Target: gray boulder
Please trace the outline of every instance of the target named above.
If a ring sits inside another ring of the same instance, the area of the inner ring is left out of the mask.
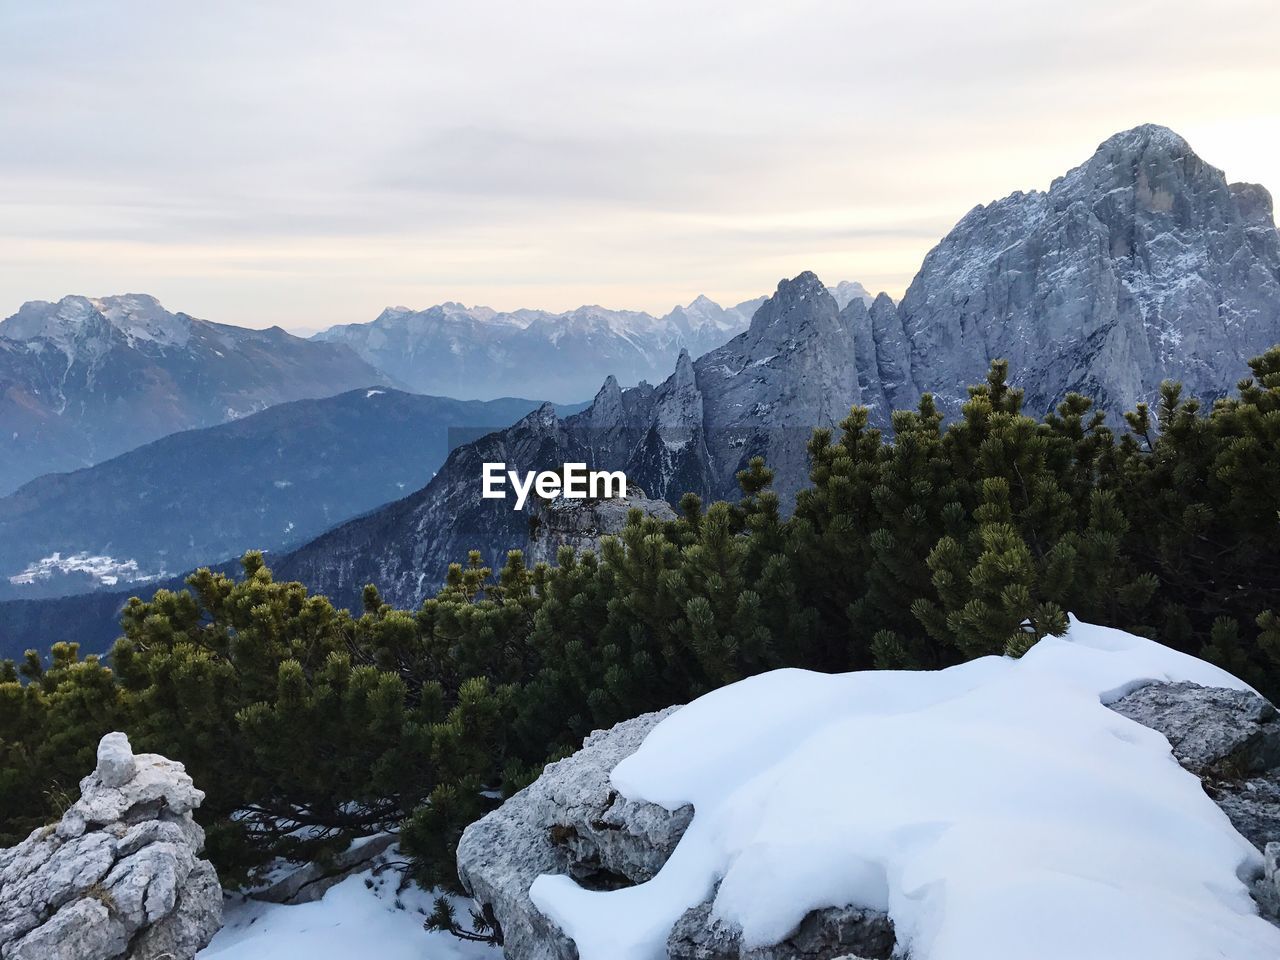
[[[1110,706],[1113,710],[1165,735],[1178,762],[1201,779],[1205,790],[1226,814],[1239,833],[1264,852],[1265,870],[1251,888],[1264,916],[1280,924],[1280,716],[1273,705],[1251,692],[1198,686],[1190,683],[1153,683],[1136,690]]]
[[[589,736],[577,754],[547,766],[539,779],[464,832],[457,851],[460,880],[483,912],[500,929],[506,957],[516,960],[578,960],[573,944],[529,899],[529,886],[541,874],[568,874],[584,885],[606,890],[651,879],[668,859],[693,817],[691,806],[672,812],[656,805],[620,798],[608,779],[616,764],[636,750],[650,730],[677,707],[632,719]]]
[[[1258,695],[1245,691],[1220,688],[1209,688],[1183,682],[1179,683],[1153,683],[1142,687],[1113,704],[1113,710],[1163,734],[1169,741],[1175,756],[1184,767],[1200,775],[1242,775],[1260,773],[1280,765],[1280,718],[1274,706]]]
[[[81,781],[81,797],[57,823],[39,829],[15,847],[0,851],[0,956],[5,960],[128,960],[191,960],[222,925],[222,893],[213,866],[197,858],[205,835],[190,813],[205,799],[180,764],[152,754],[134,755],[124,734],[114,733],[102,738],[95,772]]]
[[[359,872],[396,842],[397,838],[394,833],[383,833],[357,839],[344,850],[327,858],[302,864],[267,884],[248,893],[251,898],[267,902],[287,904],[300,904],[320,900],[329,889],[353,874]]]
[[[1190,683],[1150,683],[1111,705],[1113,710],[1163,734],[1169,741],[1176,760],[1201,778],[1207,790],[1231,820],[1236,829],[1261,851],[1271,842],[1280,842],[1280,716],[1270,703],[1253,693],[1228,689],[1202,687]]]
[[[884,913],[855,907],[834,907],[810,912],[792,933],[778,943],[749,949],[743,949],[740,929],[712,916],[712,898],[686,912],[676,924],[667,942],[667,957],[671,960],[852,960],[889,960],[895,945],[894,925]]]

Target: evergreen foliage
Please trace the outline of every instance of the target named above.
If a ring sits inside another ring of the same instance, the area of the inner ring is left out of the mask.
[[[451,884],[454,846],[464,826],[536,776],[543,763],[574,750],[588,732],[781,665],[833,671],[879,667],[935,668],[990,654],[1018,656],[1041,637],[1066,631],[1068,613],[1142,634],[1223,664],[1275,699],[1280,686],[1280,347],[1257,359],[1235,395],[1205,410],[1167,383],[1155,411],[1139,406],[1119,437],[1081,396],[1071,396],[1040,422],[1026,415],[1000,361],[971,393],[959,419],[946,425],[931,397],[893,416],[894,437],[887,442],[856,407],[838,431],[816,430],[810,443],[812,485],[783,518],[766,464],[757,457],[739,475],[743,497],[733,505],[683,497],[679,519],[667,523],[633,511],[624,530],[594,554],[561,549],[555,566],[528,567],[518,550],[495,572],[475,554],[451,568],[441,590],[414,612],[392,609],[370,585],[358,617],[295,584],[274,582],[260,554],[247,554],[241,580],[200,570],[183,591],[130,602],[108,666],[66,644],[0,667],[0,829],[7,844],[54,816],[92,762],[97,738],[109,729],[126,728],[138,748],[180,759],[209,797],[200,813],[223,879],[241,880],[276,856],[321,856],[352,837],[398,824],[418,881]]]

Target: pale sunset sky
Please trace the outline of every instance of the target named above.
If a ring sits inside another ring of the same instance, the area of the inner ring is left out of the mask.
[[[662,312],[703,292],[726,304],[771,291],[780,277],[811,268],[829,283],[848,278],[900,296],[929,248],[970,208],[1020,189],[1044,188],[1112,133],[1147,121],[1169,125],[1230,178],[1280,188],[1280,9],[1275,0],[1200,2],[785,2],[622,0],[579,2],[229,2],[213,4],[0,0],[0,318],[27,300],[151,292],[170,308],[221,322],[306,330],[371,319],[389,303],[423,307],[445,300],[559,310],[590,303]]]

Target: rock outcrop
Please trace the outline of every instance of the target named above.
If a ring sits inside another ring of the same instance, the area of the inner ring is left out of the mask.
[[[634,718],[588,737],[577,754],[547,766],[539,779],[465,831],[458,845],[459,877],[482,911],[501,933],[505,955],[513,960],[578,960],[575,946],[532,904],[528,888],[540,874],[565,873],[584,885],[608,890],[648,880],[663,866],[691,821],[693,812],[688,806],[672,812],[659,806],[626,800],[613,789],[608,778],[618,762],[638,749],[646,734],[676,708]]]
[[[101,740],[95,772],[81,781],[81,797],[57,823],[37,830],[16,846],[0,852],[0,956],[5,960],[191,960],[210,940],[222,923],[222,892],[212,864],[197,858],[205,835],[190,813],[205,799],[179,764],[154,754],[134,755],[124,734],[112,732]]]
[[[653,804],[628,800],[613,789],[608,776],[620,761],[637,750],[650,730],[678,707],[622,722],[609,730],[592,733],[573,757],[548,765],[537,781],[465,831],[458,847],[459,876],[485,917],[500,931],[507,960],[578,960],[577,948],[533,903],[528,892],[533,881],[542,874],[567,874],[586,888],[614,889],[648,881],[662,868],[693,818],[691,806],[672,811]],[[895,942],[892,925],[884,914],[851,906],[812,911],[782,943],[741,952],[741,931],[711,918],[711,899],[686,913],[671,931],[667,955],[678,960],[827,960],[848,955],[869,960],[889,958]]]
[[[776,944],[743,949],[741,930],[714,917],[712,898],[686,912],[674,926],[667,943],[667,957],[671,960],[889,960],[896,942],[893,924],[885,914],[876,911],[853,907],[828,908],[809,913],[785,939]]]
[[[502,932],[507,960],[578,960],[575,945],[531,902],[529,888],[537,876],[565,873],[587,888],[612,889],[644,882],[660,871],[693,818],[691,807],[674,811],[620,797],[608,779],[615,765],[636,750],[656,724],[679,708],[670,708],[592,734],[575,755],[548,766],[537,781],[465,831],[458,848],[459,875],[485,916]],[[1199,778],[1239,831],[1263,852],[1264,869],[1251,887],[1264,915],[1280,924],[1280,716],[1271,704],[1251,692],[1202,687],[1187,683],[1151,683],[1110,704],[1115,711],[1165,735],[1178,762]],[[778,943],[745,948],[740,930],[713,915],[714,896],[686,911],[669,934],[666,956],[675,960],[888,960],[895,948],[894,926],[886,914],[852,905],[814,910]]]
[[[1170,743],[1174,756],[1183,767],[1200,777],[1208,794],[1214,799],[1238,831],[1264,854],[1265,873],[1255,881],[1253,891],[1265,914],[1280,924],[1280,715],[1272,704],[1255,694],[1230,689],[1206,688],[1187,683],[1152,683],[1133,692],[1110,706],[1113,710],[1163,734]]]
[[[576,500],[558,499],[535,503],[531,511],[529,540],[525,552],[526,561],[530,566],[541,562],[556,564],[559,547],[568,546],[578,552],[585,551],[599,552],[602,537],[619,534],[626,524],[628,516],[633,509],[662,520],[676,520],[676,513],[666,501],[649,499],[641,488],[631,486],[625,498]]]

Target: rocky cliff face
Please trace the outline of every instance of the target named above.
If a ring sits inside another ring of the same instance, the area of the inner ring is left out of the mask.
[[[178,764],[156,755],[134,755],[124,734],[114,733],[102,738],[95,771],[81,782],[81,797],[56,824],[40,829],[18,845],[0,852],[0,955],[7,960],[191,960],[211,939],[222,923],[222,893],[212,865],[197,857],[205,838],[190,814],[205,798]]]
[[[1086,394],[1113,415],[1155,395],[1161,379],[1180,379],[1189,394],[1211,400],[1226,393],[1246,371],[1245,362],[1280,340],[1280,245],[1267,192],[1257,185],[1231,184],[1171,130],[1149,124],[1117,135],[1102,143],[1090,159],[1054,182],[1047,192],[1017,193],[973,210],[930,252],[897,310],[909,347],[908,392],[932,391],[952,413],[965,398],[964,386],[980,377],[992,358],[1007,358],[1015,381],[1026,390],[1027,409],[1039,416],[1072,390]]]
[[[808,480],[806,446],[813,427],[836,425],[860,395],[854,335],[831,294],[811,272],[780,283],[777,292],[757,311],[747,331],[696,360],[682,350],[671,375],[656,388],[646,383],[625,390],[610,376],[587,409],[560,420],[550,403],[512,426],[454,450],[437,475],[424,489],[375,513],[343,525],[273,564],[278,575],[300,580],[344,605],[356,605],[364,583],[376,583],[390,603],[413,606],[439,586],[450,562],[464,561],[470,549],[480,549],[487,563],[500,566],[508,550],[526,545],[530,513],[514,510],[512,501],[481,499],[482,464],[501,461],[520,471],[553,470],[568,462],[583,462],[593,469],[624,470],[629,481],[659,500],[674,502],[691,490],[707,500],[736,496],[736,475],[754,455],[765,455],[775,474],[775,486],[787,504]]]
[[[176,431],[222,423],[284,401],[329,396],[351,389],[389,383],[389,379],[340,344],[306,342],[279,329],[253,330],[217,324],[165,310],[153,297],[133,295],[98,299],[72,296],[55,303],[31,302],[0,324],[0,496],[41,474],[82,468]]]
[[[565,874],[587,889],[613,890],[651,880],[671,855],[697,812],[688,806],[673,811],[620,796],[609,778],[613,768],[638,748],[648,733],[677,707],[591,734],[577,754],[548,766],[538,780],[466,830],[458,847],[459,877],[501,935],[507,960],[577,960],[577,949],[552,920],[540,911],[529,887],[542,874]],[[1265,873],[1253,879],[1253,893],[1264,916],[1280,924],[1280,728],[1274,707],[1252,693],[1182,684],[1152,683],[1113,704],[1112,709],[1166,736],[1176,759],[1201,780],[1241,834],[1265,852]],[[744,947],[740,930],[713,915],[714,892],[705,902],[688,910],[674,926],[667,941],[666,955],[674,960],[824,960],[847,957],[886,958],[896,955],[894,926],[887,914],[851,905],[837,905],[812,912],[776,943]]]

